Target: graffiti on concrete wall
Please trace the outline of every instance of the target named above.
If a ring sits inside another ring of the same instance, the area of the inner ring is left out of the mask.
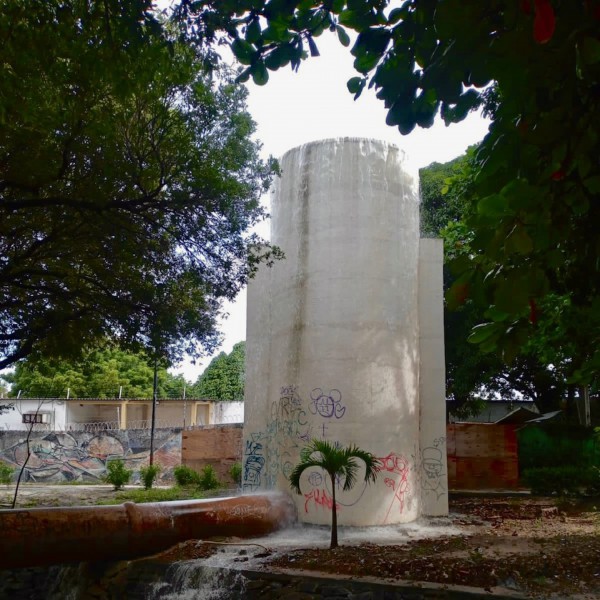
[[[380,458],[380,477],[383,477],[384,485],[389,488],[393,492],[393,496],[384,520],[384,522],[388,522],[392,509],[402,514],[404,510],[406,497],[410,490],[408,475],[409,477],[410,466],[409,462],[404,456],[391,452],[387,456]]]
[[[313,438],[328,439],[335,444],[340,444],[335,438],[336,424],[347,418],[349,411],[343,401],[342,392],[336,388],[315,387],[303,398],[296,385],[286,385],[280,389],[279,398],[271,403],[270,412],[264,430],[248,433],[244,455],[243,490],[247,492],[274,488],[279,477],[283,476],[287,479],[297,461],[300,450]],[[415,448],[414,452],[409,456],[390,450],[387,455],[379,457],[380,465],[376,486],[385,486],[389,491],[389,501],[383,522],[394,522],[398,516],[412,509],[420,487],[423,494],[435,494],[436,499],[447,493],[446,476],[444,468],[445,437],[440,437],[422,449]],[[333,506],[333,494],[331,478],[319,469],[311,469],[303,479],[304,512],[330,510]],[[335,484],[336,507],[341,509],[359,504],[368,486],[359,474],[355,487],[343,491],[345,481],[337,477]]]
[[[54,483],[68,481],[101,481],[106,473],[106,464],[113,459],[123,459],[127,467],[134,470],[134,481],[140,467],[148,463],[149,453],[149,446],[146,432],[135,432],[131,430],[96,433],[78,432],[35,432],[30,441],[31,454],[24,472],[25,481]],[[181,435],[179,431],[162,430],[156,434],[155,461],[163,467],[162,476],[169,476],[170,468],[181,463]],[[27,442],[22,432],[6,432],[1,439],[0,459],[18,468],[27,460]]]
[[[263,444],[254,439],[257,434],[253,434],[253,439],[247,440],[245,445],[244,456],[243,479],[243,490],[247,492],[255,491],[259,489],[261,481],[261,474],[264,467],[265,461],[263,454]]]
[[[308,420],[306,411],[303,406],[303,402],[295,385],[286,385],[281,388],[279,398],[271,403],[269,417],[264,430],[248,433],[244,455],[242,490],[246,492],[251,492],[260,489],[270,489],[274,488],[279,475],[289,476],[292,470],[295,453],[312,438],[313,426]]]
[[[342,396],[340,391],[336,389],[325,391],[320,388],[314,388],[310,395],[311,401],[309,406],[310,412],[314,415],[318,415],[325,418],[332,418],[339,419],[343,417],[346,411],[346,407],[342,404],[341,400]]]
[[[446,437],[441,437],[433,440],[433,445],[422,448],[421,453],[421,487],[423,495],[435,495],[436,500],[438,500],[447,493],[446,479],[446,474],[443,467],[443,461],[446,450]]]

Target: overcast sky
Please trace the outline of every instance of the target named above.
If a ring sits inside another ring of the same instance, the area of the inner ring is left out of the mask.
[[[445,162],[463,153],[467,147],[481,140],[487,132],[487,124],[480,116],[473,114],[462,123],[446,127],[440,119],[429,129],[415,129],[409,136],[402,136],[396,128],[388,127],[385,123],[386,112],[381,101],[376,98],[373,90],[366,90],[356,102],[346,88],[346,81],[355,75],[349,48],[342,47],[333,35],[325,34],[317,39],[321,56],[305,60],[296,74],[288,67],[270,73],[270,81],[263,88],[248,82],[249,94],[248,108],[257,124],[257,137],[263,144],[263,155],[279,157],[291,148],[315,140],[336,137],[365,137],[388,141],[405,150],[411,168],[421,168],[433,162]],[[225,339],[220,351],[229,352],[234,344],[245,339],[245,321],[246,297],[244,291],[235,303],[226,307],[230,317],[221,324]],[[184,373],[188,380],[195,381],[213,357],[208,357],[194,365],[185,363],[172,370]],[[269,230],[267,225],[260,230],[264,237],[268,237]]]

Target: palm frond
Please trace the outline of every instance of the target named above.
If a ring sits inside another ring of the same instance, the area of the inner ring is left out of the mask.
[[[302,461],[295,467],[289,476],[290,485],[296,493],[301,494],[300,484],[300,480],[302,475],[304,471],[310,468],[323,468],[322,461],[318,458],[309,458],[308,460]]]
[[[326,440],[313,439],[301,450],[299,463],[289,477],[291,487],[300,494],[300,477],[305,470],[311,467],[323,468],[333,479],[336,475],[344,478],[343,490],[348,491],[355,485],[360,466],[357,459],[363,462],[365,466],[365,472],[364,479],[366,483],[375,482],[380,466],[380,461],[371,453],[361,449],[354,445],[341,448]]]

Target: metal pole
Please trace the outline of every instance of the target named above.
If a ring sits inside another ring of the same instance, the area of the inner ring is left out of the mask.
[[[154,442],[155,422],[156,412],[158,380],[157,372],[158,368],[158,360],[155,355],[154,364],[153,394],[152,406],[151,425],[150,448],[150,452],[149,463],[152,467],[154,460]]]
[[[183,428],[185,431],[186,423],[186,412],[187,408],[186,395],[186,387],[184,384],[183,391]]]
[[[584,421],[585,427],[591,427],[591,417],[590,406],[589,385],[584,385],[583,388],[583,393],[584,415]]]

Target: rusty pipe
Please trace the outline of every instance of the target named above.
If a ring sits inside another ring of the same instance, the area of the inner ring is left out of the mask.
[[[222,536],[250,537],[270,533],[295,521],[296,509],[291,497],[282,492],[217,499],[191,500],[137,504],[130,502],[120,505],[89,507],[37,508],[0,511],[0,568],[7,569],[86,561],[109,561],[130,559],[157,553],[185,540]]]

